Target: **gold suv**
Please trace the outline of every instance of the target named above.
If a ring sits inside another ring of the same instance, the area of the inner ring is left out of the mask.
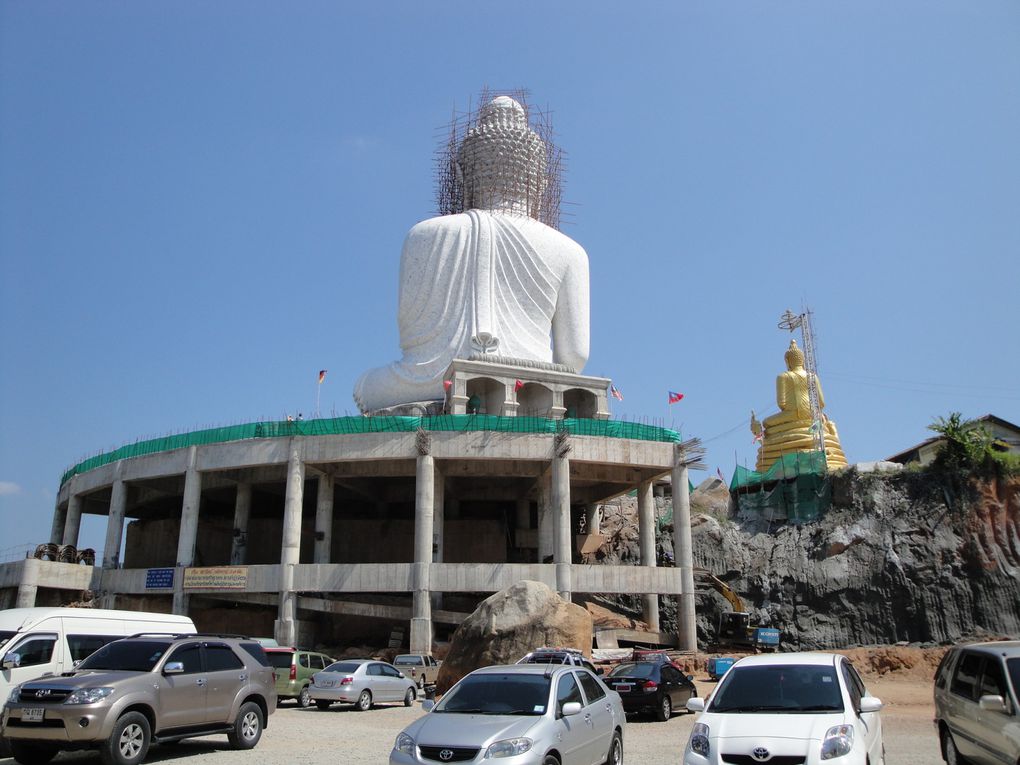
[[[137,765],[145,759],[150,744],[225,732],[235,750],[255,747],[277,702],[272,668],[261,646],[253,640],[236,636],[143,634],[111,642],[81,662],[73,672],[23,683],[13,690],[4,708],[2,735],[8,738],[15,760],[23,765],[44,765],[61,750],[98,749],[103,765]]]

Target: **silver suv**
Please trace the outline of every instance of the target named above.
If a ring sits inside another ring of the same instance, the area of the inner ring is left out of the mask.
[[[136,765],[145,759],[150,744],[226,732],[233,749],[250,749],[257,744],[277,701],[272,668],[261,646],[253,640],[236,636],[145,634],[111,642],[85,659],[74,671],[24,683],[14,689],[4,708],[2,735],[8,738],[15,760],[24,765],[43,765],[63,749],[99,749],[103,765]]]
[[[958,646],[949,649],[936,673],[934,692],[937,726],[943,758],[950,765],[967,762],[982,765],[1020,762],[1020,707],[1017,700],[1020,687],[1020,640]]]

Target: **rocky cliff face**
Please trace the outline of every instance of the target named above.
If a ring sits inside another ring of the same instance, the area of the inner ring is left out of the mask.
[[[1020,636],[1020,480],[979,483],[963,496],[951,494],[925,473],[862,474],[852,469],[833,476],[833,507],[818,521],[797,526],[770,524],[760,517],[728,518],[725,513],[695,515],[692,525],[695,563],[724,580],[742,597],[755,622],[781,628],[785,647],[804,650],[907,642],[944,643],[979,634]],[[726,601],[709,593],[698,597],[699,642],[708,642]],[[671,625],[675,611],[665,598],[661,623]],[[625,542],[623,553],[608,551],[607,556],[624,559],[637,556]],[[663,547],[670,549],[668,526],[659,537]],[[626,532],[616,538],[628,541]]]

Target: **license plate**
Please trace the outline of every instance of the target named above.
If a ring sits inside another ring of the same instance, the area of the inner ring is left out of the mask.
[[[334,683],[334,681],[330,680],[323,680],[321,683],[322,687],[333,687]]]
[[[619,692],[629,692],[632,688],[632,684],[620,684],[614,687]]]
[[[44,718],[44,708],[24,708],[22,711],[21,720],[24,722],[42,722]]]

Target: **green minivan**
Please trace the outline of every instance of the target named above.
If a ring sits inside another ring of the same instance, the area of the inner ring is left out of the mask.
[[[274,668],[278,703],[286,699],[296,699],[300,707],[308,707],[311,703],[308,689],[312,676],[334,662],[333,658],[321,653],[290,647],[268,647],[264,650]]]

